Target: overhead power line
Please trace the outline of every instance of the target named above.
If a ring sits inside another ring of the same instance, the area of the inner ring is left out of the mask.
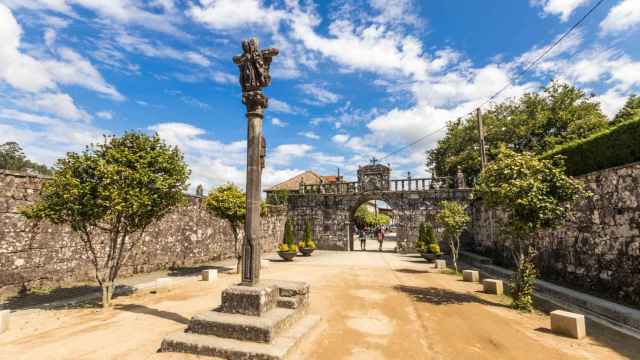
[[[504,87],[499,90],[480,105],[461,117],[464,118],[473,114],[476,109],[480,109],[495,99],[508,89],[512,87],[515,82],[521,77],[529,72],[533,67],[539,63],[555,48],[586,20],[605,0],[599,0],[596,4],[575,23],[554,42],[549,46],[535,59],[516,73]],[[443,130],[447,128],[448,124],[428,133],[412,142],[409,143],[396,150],[385,155],[379,160],[383,160],[417,144]]]

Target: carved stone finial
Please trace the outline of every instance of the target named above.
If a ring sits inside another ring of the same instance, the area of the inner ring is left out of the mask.
[[[272,48],[261,50],[259,48],[259,43],[257,38],[253,38],[242,42],[243,54],[235,56],[233,58],[234,63],[238,65],[240,72],[239,80],[243,93],[243,103],[246,105],[249,112],[259,111],[267,107],[268,103],[266,96],[262,94],[261,90],[271,84],[270,67],[273,57],[277,56],[279,52],[278,49]]]
[[[204,195],[204,191],[203,186],[204,185],[201,184],[197,185],[195,192],[197,197],[198,196],[202,197]]]

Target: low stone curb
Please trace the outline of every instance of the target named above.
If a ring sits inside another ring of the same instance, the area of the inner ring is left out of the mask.
[[[584,314],[588,319],[634,337],[640,339],[640,311],[615,303],[541,280],[537,280],[535,290],[534,297],[558,307],[571,311]],[[465,251],[460,251],[460,260],[477,268],[486,276],[507,280],[512,277],[513,271],[493,265],[491,259]]]

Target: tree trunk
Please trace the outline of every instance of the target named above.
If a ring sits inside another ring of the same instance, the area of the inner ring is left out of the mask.
[[[113,294],[114,286],[113,288],[113,284],[114,283],[106,282],[102,284],[102,303],[103,309],[109,308],[111,305],[111,301]]]
[[[239,274],[241,271],[241,266],[242,260],[241,253],[239,247],[239,238],[237,229],[235,224],[232,224],[232,230],[234,237],[234,248],[237,262],[236,265],[236,272]]]

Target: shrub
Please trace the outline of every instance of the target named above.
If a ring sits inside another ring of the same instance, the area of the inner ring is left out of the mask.
[[[288,252],[289,250],[289,246],[285,243],[281,243],[283,244],[279,244],[278,249],[279,251],[284,252]]]
[[[289,247],[294,246],[294,236],[292,228],[291,222],[288,218],[285,224],[284,236],[283,243],[288,245]]]
[[[552,159],[557,156],[564,157],[567,174],[573,176],[582,175],[591,172],[635,162],[640,160],[640,117],[636,117],[635,119],[624,122],[600,132],[598,132],[587,138],[571,142],[556,148],[542,155],[540,159]]]
[[[429,252],[433,254],[440,254],[440,246],[437,244],[433,243],[428,245]]]

